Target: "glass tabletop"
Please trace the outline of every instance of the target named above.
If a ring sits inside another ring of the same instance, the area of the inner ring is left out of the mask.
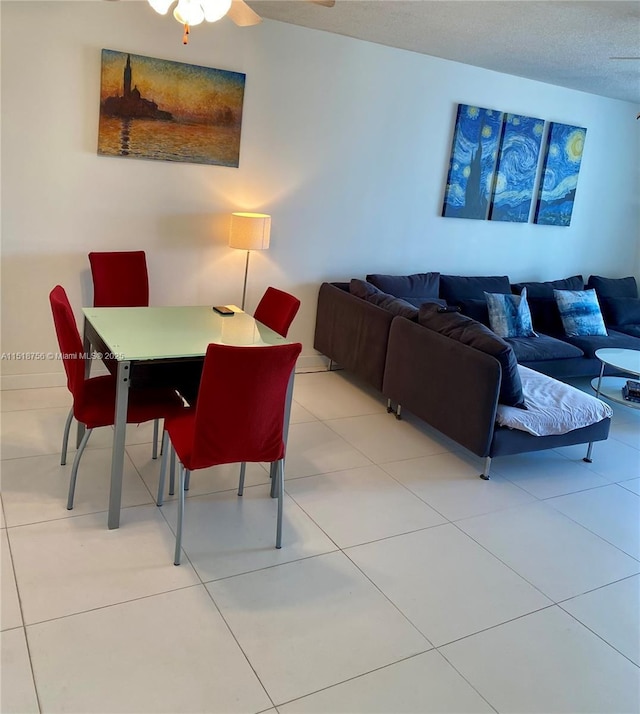
[[[633,374],[640,375],[640,350],[613,348],[603,348],[595,351],[595,356],[601,361],[606,364]]]
[[[258,346],[286,344],[287,340],[236,307],[230,305],[235,314],[223,316],[215,312],[210,306],[148,307],[97,308],[91,307],[83,308],[83,314],[117,359],[130,361],[197,357],[205,355],[208,344],[215,343],[236,346]]]

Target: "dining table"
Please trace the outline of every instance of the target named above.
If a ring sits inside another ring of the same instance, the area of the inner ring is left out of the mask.
[[[213,343],[237,346],[269,346],[289,343],[286,339],[236,306],[228,304],[229,314],[221,314],[209,306],[99,307],[83,307],[85,345],[113,371],[117,381],[113,436],[108,517],[108,529],[118,529],[120,522],[128,398],[130,387],[159,386],[175,387],[174,375],[186,366],[194,370],[201,370],[208,345]],[[294,372],[292,372],[288,389],[285,413],[285,441],[287,436],[293,389]],[[90,369],[91,360],[87,360],[87,377]],[[83,426],[79,425],[78,437],[81,437]]]

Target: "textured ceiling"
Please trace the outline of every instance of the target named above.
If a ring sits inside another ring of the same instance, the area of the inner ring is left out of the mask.
[[[263,17],[378,43],[616,99],[640,103],[640,1],[591,0],[338,0],[332,9],[304,0],[248,0],[248,4]],[[639,59],[609,59],[612,57],[633,57]]]

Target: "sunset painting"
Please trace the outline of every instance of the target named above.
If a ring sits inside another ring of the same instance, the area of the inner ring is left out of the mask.
[[[571,218],[586,134],[586,128],[556,123],[550,125],[541,181],[538,196],[534,223],[569,227]]]
[[[245,78],[245,74],[103,49],[102,56],[98,155],[197,163],[233,167],[238,167]]]

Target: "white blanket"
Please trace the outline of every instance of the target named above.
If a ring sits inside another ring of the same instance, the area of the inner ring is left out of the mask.
[[[498,404],[496,421],[499,425],[521,430],[537,436],[558,435],[593,424],[613,415],[613,410],[608,404],[576,388],[523,366],[518,366],[527,410]]]

